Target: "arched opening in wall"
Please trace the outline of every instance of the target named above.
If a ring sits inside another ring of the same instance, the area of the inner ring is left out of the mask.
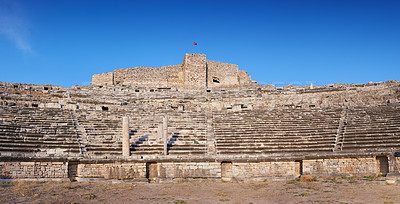
[[[301,160],[296,160],[295,163],[295,177],[297,178],[301,176],[303,171],[303,161]]]
[[[150,92],[154,92],[154,89],[150,89]]]
[[[140,90],[136,89],[135,92],[140,92]]]
[[[108,111],[109,109],[109,108],[105,106],[101,106],[102,110],[104,111]]]
[[[221,162],[221,179],[226,181],[230,181],[232,177],[232,162],[228,161],[225,161]]]
[[[220,83],[220,81],[218,77],[212,77],[213,83]]]
[[[389,173],[389,169],[388,158],[385,156],[378,156],[376,157],[377,169],[377,173],[383,175],[387,175],[385,174]]]
[[[147,162],[146,165],[146,178],[149,179],[154,179],[158,177],[158,166],[156,162]]]
[[[38,104],[32,104],[32,107],[38,107]]]
[[[43,87],[43,90],[49,90],[49,88],[47,87]]]

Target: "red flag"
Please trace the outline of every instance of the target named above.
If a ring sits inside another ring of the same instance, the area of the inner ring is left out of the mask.
[[[194,41],[193,45],[197,45],[196,41],[195,43]]]

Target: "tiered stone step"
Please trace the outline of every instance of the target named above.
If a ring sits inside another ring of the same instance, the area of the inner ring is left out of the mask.
[[[386,105],[383,105],[367,107],[354,107],[349,109],[349,119],[344,136],[343,151],[368,151],[382,149],[388,149],[388,148],[400,150],[400,105],[394,104],[390,104]]]
[[[336,135],[339,122],[341,109],[323,110],[310,110],[285,109],[277,111],[275,110],[269,111],[246,111],[223,114],[225,115],[214,113],[214,131],[216,136],[217,154],[265,154],[311,152],[330,152],[334,148]]]
[[[195,154],[204,154],[206,151],[205,143],[206,139],[205,137],[206,121],[205,115],[192,113],[179,113],[170,112],[162,114],[167,114],[169,118],[168,125],[168,154],[172,155]],[[134,130],[135,130],[134,137],[131,137],[131,141],[132,147],[130,152],[134,155],[163,154],[163,149],[162,140],[159,138],[157,130],[158,126],[162,121],[160,116],[156,117],[152,116],[150,120],[148,116],[144,115],[140,118],[133,116],[131,118]],[[142,124],[140,125],[134,125],[136,124]]]
[[[46,109],[22,107],[17,106],[9,107],[1,106],[0,118],[1,118],[8,113],[13,113],[15,117],[0,124],[0,151],[3,154],[12,154],[13,152],[28,153],[42,152],[62,156],[66,156],[70,154],[79,154],[80,152],[77,140],[69,114],[65,111],[60,109]]]
[[[103,113],[98,111],[80,110],[76,110],[76,119],[79,121],[80,127],[81,125],[86,132],[86,138],[82,138],[81,144],[85,145],[85,154],[90,155],[121,155],[122,153],[121,130],[122,132],[121,122],[120,120],[107,118]]]

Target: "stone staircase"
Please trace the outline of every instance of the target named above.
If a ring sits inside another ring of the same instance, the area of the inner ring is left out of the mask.
[[[348,107],[346,107],[342,112],[340,121],[339,126],[337,132],[337,134],[335,144],[335,149],[334,147],[333,151],[341,151],[342,149],[344,137],[344,133],[346,128],[348,115]]]

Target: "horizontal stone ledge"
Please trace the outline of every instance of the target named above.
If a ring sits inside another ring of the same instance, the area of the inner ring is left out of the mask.
[[[393,152],[381,152],[378,151],[374,152],[363,152],[359,153],[347,152],[338,152],[314,154],[308,154],[304,155],[300,154],[295,155],[291,154],[279,154],[257,155],[235,155],[213,156],[202,156],[196,157],[192,155],[192,157],[176,157],[170,158],[169,156],[151,157],[140,159],[135,156],[137,158],[108,157],[110,158],[80,158],[76,157],[72,158],[44,158],[22,157],[0,157],[0,162],[75,162],[81,164],[94,164],[117,163],[128,163],[130,162],[135,163],[158,162],[221,162],[225,161],[236,162],[258,162],[281,161],[293,161],[297,160],[320,159],[328,159],[351,158],[359,158],[379,156],[392,156]]]

